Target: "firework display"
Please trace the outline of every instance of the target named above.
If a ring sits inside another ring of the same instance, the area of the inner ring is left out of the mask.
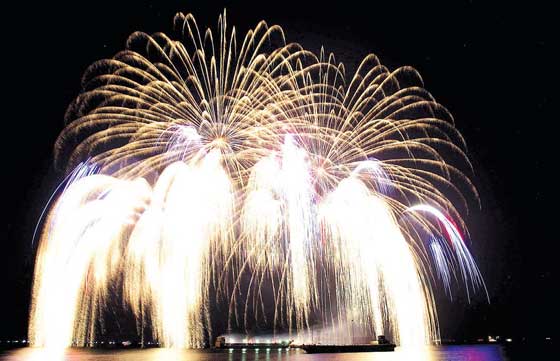
[[[103,319],[108,311],[128,313],[135,320],[138,337],[170,347],[197,348],[206,346],[214,336],[212,325],[216,317],[227,320],[228,327],[249,328],[255,321],[288,332],[301,342],[309,339],[311,329],[322,328],[321,342],[349,343],[355,330],[367,336],[388,335],[399,345],[424,345],[440,340],[433,288],[439,285],[451,296],[455,284],[463,285],[469,297],[476,290],[485,290],[484,282],[463,236],[467,229],[461,215],[467,214],[470,201],[478,201],[477,192],[466,173],[471,171],[464,139],[455,127],[452,115],[427,92],[417,71],[407,66],[389,71],[373,54],[366,57],[350,77],[332,54],[310,52],[298,44],[287,42],[282,28],[261,22],[240,41],[234,28],[227,28],[225,13],[219,18],[217,32],[201,31],[192,15],[177,14],[174,20],[176,35],[132,33],[123,52],[89,66],[82,79],[83,91],[66,111],[67,125],[55,144],[55,161],[68,175],[43,221],[37,256],[29,332],[32,345],[53,348],[91,345],[102,331]]]

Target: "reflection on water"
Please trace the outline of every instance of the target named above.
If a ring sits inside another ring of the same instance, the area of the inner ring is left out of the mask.
[[[288,351],[284,350],[248,350],[244,353],[240,350],[220,352],[205,351],[158,349],[136,350],[105,350],[75,349],[67,350],[64,355],[57,355],[43,349],[26,348],[8,351],[0,352],[0,361],[319,361],[356,361],[360,360],[383,361],[508,361],[501,347],[497,345],[478,345],[474,346],[448,346],[432,347],[421,349],[405,349],[399,348],[394,352],[382,353],[308,354],[298,349]]]

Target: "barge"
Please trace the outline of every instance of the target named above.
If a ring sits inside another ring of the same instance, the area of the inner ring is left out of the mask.
[[[270,349],[288,349],[294,340],[287,341],[277,342],[244,342],[230,343],[226,342],[226,338],[224,336],[216,337],[214,348],[220,350],[247,350]]]
[[[388,342],[384,336],[379,336],[377,341],[373,341],[368,344],[357,344],[339,345],[317,344],[304,344],[299,347],[308,353],[341,353],[364,352],[391,352],[395,350],[396,345],[392,343]]]

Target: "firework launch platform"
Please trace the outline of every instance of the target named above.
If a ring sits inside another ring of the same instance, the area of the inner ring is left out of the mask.
[[[369,344],[358,344],[338,345],[316,344],[301,345],[299,347],[308,353],[341,353],[364,352],[391,352],[395,350],[396,345],[387,341],[384,336],[379,336],[377,341],[375,341]]]

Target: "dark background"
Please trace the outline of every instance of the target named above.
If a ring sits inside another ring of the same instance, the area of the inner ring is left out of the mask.
[[[227,6],[229,25],[236,25],[240,35],[261,20],[283,26],[289,41],[296,41],[315,51],[322,45],[337,54],[337,60],[353,65],[369,52],[375,53],[391,68],[409,64],[419,70],[427,88],[455,117],[457,126],[466,138],[475,171],[474,180],[480,192],[482,207],[465,217],[470,230],[472,251],[486,280],[491,303],[480,293],[469,305],[462,296],[452,302],[438,298],[443,338],[474,338],[487,335],[538,338],[552,335],[555,298],[552,292],[558,284],[552,268],[557,240],[552,196],[555,191],[557,116],[552,115],[553,101],[552,90],[558,67],[552,56],[553,10],[543,2],[533,1],[525,4],[512,1],[448,1],[417,4],[421,2],[371,1],[369,5],[347,0],[329,6],[327,2],[283,1],[262,1],[259,5],[244,2],[134,1],[96,1],[34,6],[25,2],[3,9],[2,75],[3,175],[3,221],[0,254],[0,339],[23,338],[26,333],[34,253],[32,232],[43,206],[63,174],[53,169],[52,146],[62,127],[65,108],[79,92],[81,73],[95,60],[110,57],[123,47],[128,35],[137,30],[171,32],[173,15],[178,11],[194,13],[201,27],[216,27],[218,15]]]

